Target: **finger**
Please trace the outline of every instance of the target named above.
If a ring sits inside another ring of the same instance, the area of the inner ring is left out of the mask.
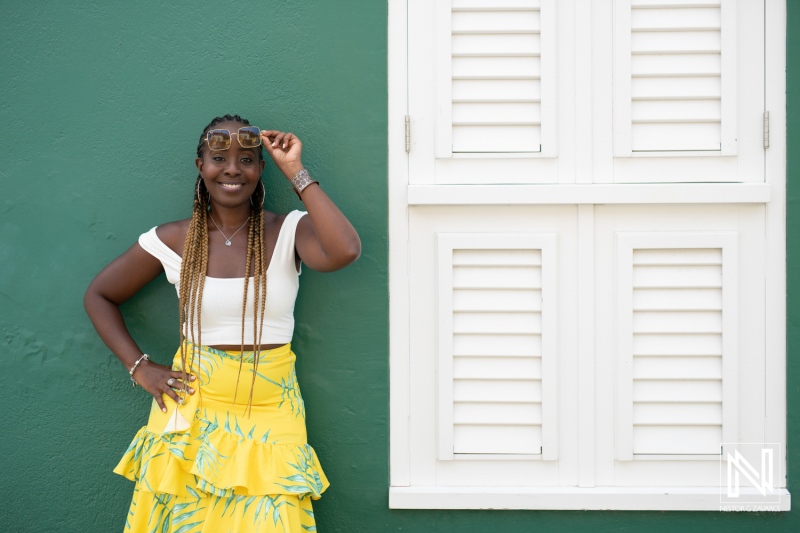
[[[167,381],[167,385],[174,389],[183,390],[187,390],[190,394],[194,394],[194,389],[190,384],[196,380],[196,376],[190,374],[186,375],[186,379],[184,381],[184,374],[180,372],[172,372],[170,377]]]
[[[172,399],[175,403],[179,404],[181,403],[181,399],[177,392],[164,381],[159,384],[157,388],[160,391],[157,393],[163,400],[163,396],[166,396]]]
[[[273,148],[274,147],[285,147],[285,144],[283,143],[284,137],[285,139],[286,134],[282,132],[280,132],[280,133],[276,135],[272,143]]]
[[[282,146],[285,150],[287,146],[292,146],[293,142],[292,141],[297,138],[293,134],[289,132],[290,133],[287,133],[283,140],[282,145]]]
[[[167,386],[175,390],[185,390],[192,394],[194,393],[194,388],[190,387],[187,383],[181,380],[180,377],[171,377],[166,382]]]
[[[262,130],[261,135],[262,133],[262,142],[266,145],[271,145],[277,135],[281,134],[282,132],[278,130]]]
[[[160,394],[154,394],[153,396],[160,409],[163,413],[167,411],[167,409]]]

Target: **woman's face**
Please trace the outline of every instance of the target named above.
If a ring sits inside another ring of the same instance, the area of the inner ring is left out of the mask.
[[[206,143],[203,149],[203,158],[196,158],[196,164],[205,185],[211,196],[211,202],[224,207],[236,207],[250,202],[250,197],[257,187],[265,162],[259,156],[261,147],[251,148],[243,148],[239,143],[236,135],[232,135],[231,147],[226,150],[215,151],[210,149]],[[213,129],[226,129],[232,133],[237,132],[239,128],[246,125],[236,122],[225,122],[215,125]]]

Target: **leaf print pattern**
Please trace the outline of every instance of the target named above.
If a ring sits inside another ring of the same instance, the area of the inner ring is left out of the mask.
[[[299,450],[296,463],[288,464],[298,472],[290,476],[281,477],[281,478],[294,484],[278,484],[283,488],[292,493],[301,494],[306,494],[311,487],[316,495],[324,491],[322,482],[314,467],[314,459],[310,447],[304,447]]]
[[[305,409],[304,404],[296,378],[294,368],[288,377],[281,377],[281,381],[278,382],[256,371],[257,376],[276,386],[280,387],[282,391],[281,396],[281,401],[277,407],[281,408],[287,400],[293,414],[297,417],[301,417],[305,420]]]
[[[139,431],[115,470],[136,483],[124,527],[125,533],[199,533],[203,531],[241,533],[293,533],[316,531],[312,502],[327,488],[328,482],[319,466],[315,452],[305,441],[305,409],[294,369],[294,355],[286,345],[285,349],[271,350],[260,362],[258,377],[267,392],[259,404],[254,402],[252,412],[246,414],[242,404],[232,404],[240,359],[238,353],[228,354],[205,346],[195,354],[194,374],[199,378],[200,402],[187,428],[176,431],[173,426],[164,434],[165,423],[161,411],[153,411],[147,426]],[[218,397],[229,390],[231,397]],[[253,358],[249,352],[242,359]]]

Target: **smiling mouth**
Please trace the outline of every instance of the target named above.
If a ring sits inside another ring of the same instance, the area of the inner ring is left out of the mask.
[[[243,187],[243,184],[239,183],[220,183],[220,185],[223,189],[231,191],[235,191],[238,190]]]

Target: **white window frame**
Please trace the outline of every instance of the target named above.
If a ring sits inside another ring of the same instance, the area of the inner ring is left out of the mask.
[[[786,145],[785,128],[785,34],[786,8],[784,0],[767,0],[765,71],[769,82],[765,96],[766,110],[771,110],[770,145],[765,158],[765,183],[736,184],[656,185],[640,184],[620,185],[592,184],[579,176],[574,185],[415,185],[409,181],[409,162],[405,147],[405,118],[408,112],[407,33],[407,3],[417,0],[388,0],[388,144],[390,340],[390,472],[389,507],[425,509],[539,509],[718,510],[719,491],[701,487],[601,487],[594,484],[594,418],[589,409],[581,412],[578,448],[581,454],[578,487],[449,487],[412,485],[410,457],[415,442],[408,423],[411,388],[409,366],[408,209],[414,205],[460,205],[473,203],[477,191],[484,205],[526,204],[531,205],[578,203],[578,229],[586,236],[594,229],[591,205],[610,203],[687,203],[686,191],[692,191],[688,203],[766,203],[766,269],[765,374],[770,387],[766,396],[765,442],[786,442],[786,393],[785,214]],[[592,361],[591,334],[580,340],[580,402],[591,401],[595,387]],[[580,250],[579,284],[584,292],[592,290],[592,250]],[[585,11],[577,14],[577,27],[590,28],[591,7],[588,1],[576,0]],[[591,130],[584,130],[575,138],[578,149],[591,142]],[[578,157],[578,169],[591,165],[591,152]],[[591,70],[577,87],[580,94],[590,85]],[[782,510],[790,509],[790,496],[784,488]],[[591,34],[579,34],[575,37],[591,47]],[[591,106],[580,102],[578,110],[591,112]]]

